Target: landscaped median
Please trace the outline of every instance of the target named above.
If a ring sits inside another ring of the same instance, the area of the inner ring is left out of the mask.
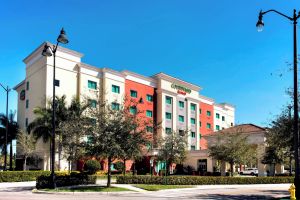
[[[143,189],[147,191],[156,191],[170,189],[181,189],[188,188],[192,188],[195,186],[187,185],[152,185],[140,184],[136,184],[132,186]]]
[[[211,176],[169,176],[165,177],[161,176],[145,176],[138,175],[134,176],[117,176],[117,184],[146,184],[169,185],[211,185],[234,184],[270,184],[291,183],[294,181],[294,177],[225,177],[219,176],[215,177]]]

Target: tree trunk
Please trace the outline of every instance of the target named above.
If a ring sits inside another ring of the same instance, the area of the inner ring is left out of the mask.
[[[230,164],[230,175],[232,178],[233,174],[233,167],[234,163],[232,161]]]
[[[107,187],[110,187],[111,185],[111,170],[112,158],[110,157],[108,157],[108,172],[107,183]]]
[[[292,176],[292,155],[290,155],[289,162],[290,160],[289,165],[290,169],[289,170],[289,176]]]
[[[123,176],[125,176],[126,172],[126,159],[124,159],[123,162]]]
[[[23,165],[23,171],[26,171],[26,167],[27,163],[26,164],[27,157],[25,157]]]
[[[61,141],[61,137],[59,134],[58,148],[58,171],[60,171],[61,167],[61,158],[62,148]]]
[[[169,175],[170,170],[170,166],[171,162],[167,160],[166,161],[165,165],[166,163],[166,172],[165,170],[166,175]]]
[[[13,153],[12,140],[10,142],[10,171],[14,170],[13,169]]]
[[[133,163],[133,175],[137,175],[136,174],[135,161]]]

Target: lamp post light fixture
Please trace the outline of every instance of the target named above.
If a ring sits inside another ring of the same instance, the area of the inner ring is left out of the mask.
[[[50,46],[46,43],[42,52],[42,55],[46,57],[50,57],[53,56],[53,88],[52,107],[52,129],[51,148],[51,167],[52,187],[55,188],[56,188],[55,177],[55,107],[56,109],[55,100],[55,94],[56,80],[55,76],[56,60],[56,54],[59,43],[66,44],[69,42],[66,36],[66,34],[63,28],[62,28],[60,32],[60,35],[58,36],[56,45]]]
[[[4,154],[4,169],[2,170],[6,171],[7,169],[7,149],[8,133],[9,124],[8,119],[8,104],[9,92],[12,90],[7,86],[8,87],[4,87],[0,82],[0,86],[5,90],[6,94],[6,130],[5,137]],[[11,158],[10,161],[12,162]],[[11,166],[11,163],[10,164]]]
[[[294,145],[294,149],[295,169],[295,173],[294,184],[296,187],[296,198],[300,200],[300,179],[299,158],[299,130],[298,123],[299,125],[298,104],[298,85],[297,70],[298,72],[297,65],[297,22],[300,16],[300,12],[297,13],[295,9],[294,10],[292,18],[284,14],[273,9],[270,10],[264,12],[262,11],[261,10],[258,17],[258,21],[256,25],[258,31],[260,32],[263,30],[264,24],[263,20],[263,15],[264,15],[270,12],[274,12],[284,17],[293,23],[293,45],[294,49],[293,58],[294,70],[293,68],[294,76],[294,108],[294,118],[293,127]]]

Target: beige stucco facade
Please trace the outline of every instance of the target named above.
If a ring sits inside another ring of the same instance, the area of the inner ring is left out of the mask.
[[[60,96],[65,95],[68,104],[71,102],[72,98],[77,97],[82,101],[99,98],[109,103],[115,102],[122,104],[125,97],[126,80],[130,80],[140,84],[146,85],[155,88],[156,101],[155,104],[156,121],[161,123],[161,128],[157,134],[163,137],[166,137],[166,128],[170,128],[175,131],[178,130],[188,130],[189,134],[193,132],[195,137],[188,136],[188,149],[196,150],[200,149],[200,123],[199,111],[200,107],[199,102],[203,99],[199,93],[201,89],[199,86],[162,73],[147,77],[127,71],[117,71],[107,68],[101,68],[89,65],[80,61],[84,54],[62,47],[58,47],[56,55],[56,80],[60,82],[56,89],[56,96]],[[18,93],[18,122],[21,128],[25,129],[27,125],[33,121],[36,117],[33,112],[34,108],[47,106],[47,99],[52,99],[53,85],[53,57],[43,57],[41,54],[45,43],[43,43],[28,56],[24,60],[26,67],[26,76],[24,80],[14,88]],[[231,126],[234,121],[234,116],[235,108],[228,104],[216,104],[212,101],[216,108],[226,116],[226,120],[221,127],[227,128]],[[40,158],[44,160],[39,167],[45,170],[50,168],[49,144],[38,141],[37,151]],[[112,92],[112,85],[118,86],[120,91],[118,93]],[[61,161],[61,169],[67,169],[67,162]],[[97,87],[93,88],[88,87],[89,81],[96,83]],[[171,119],[166,119],[166,112],[171,112]],[[165,102],[169,96],[172,100],[171,105]],[[20,98],[21,92],[25,93],[25,99]],[[179,106],[180,102],[184,102],[184,107]],[[195,109],[190,107],[195,104]]]

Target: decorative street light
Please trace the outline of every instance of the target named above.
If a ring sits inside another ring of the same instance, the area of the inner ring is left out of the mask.
[[[48,57],[54,56],[53,57],[53,89],[52,108],[52,127],[51,154],[52,159],[51,157],[52,162],[51,163],[51,167],[52,187],[55,188],[56,188],[55,177],[55,173],[54,169],[55,163],[55,106],[55,86],[57,85],[56,82],[55,73],[56,63],[56,54],[58,46],[59,43],[66,44],[69,42],[66,36],[66,34],[63,28],[62,28],[60,32],[60,35],[58,36],[56,45],[53,45],[53,47],[50,46],[46,43],[42,52],[42,55]]]
[[[8,132],[8,127],[9,129],[8,122],[9,124],[8,119],[8,104],[9,92],[12,90],[7,86],[8,87],[4,87],[0,82],[0,86],[6,91],[6,128],[5,139],[4,154],[4,169],[2,170],[6,171],[7,169],[7,148]],[[12,160],[10,158],[10,165],[12,166],[11,164]]]
[[[274,12],[284,17],[293,22],[293,34],[294,52],[293,56],[294,68],[294,120],[293,124],[294,146],[295,168],[295,173],[294,184],[296,187],[296,198],[300,200],[300,179],[299,158],[299,136],[298,117],[299,119],[298,112],[298,92],[297,63],[297,20],[298,20],[300,16],[300,12],[297,14],[296,10],[294,8],[294,12],[292,17],[290,17],[277,11],[272,9],[264,12],[260,11],[257,24],[256,25],[258,31],[260,32],[263,30],[264,24],[262,18],[263,20],[263,15],[270,12]]]

